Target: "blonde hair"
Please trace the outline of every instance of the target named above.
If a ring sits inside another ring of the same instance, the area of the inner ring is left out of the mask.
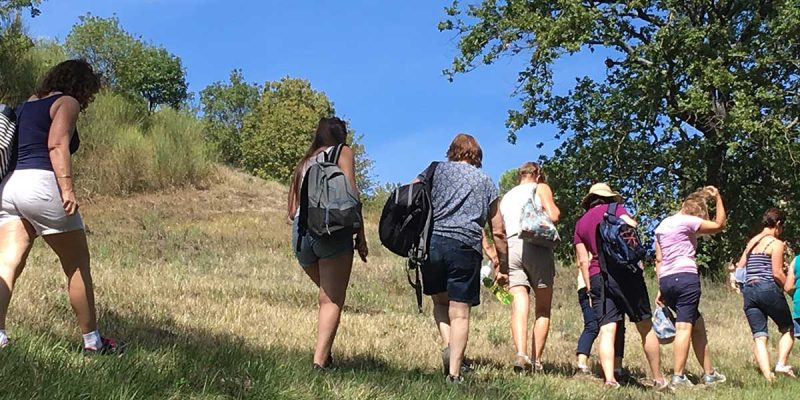
[[[713,197],[709,191],[704,188],[702,188],[689,195],[684,201],[681,208],[681,213],[706,219],[709,219],[709,215],[707,202]]]

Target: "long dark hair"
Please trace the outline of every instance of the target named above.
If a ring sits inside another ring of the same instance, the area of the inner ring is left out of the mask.
[[[93,99],[100,89],[101,85],[100,77],[96,74],[89,63],[84,60],[69,60],[60,63],[49,70],[40,83],[36,91],[36,95],[39,99],[45,97],[54,92],[60,92],[73,97],[80,103],[81,109],[85,109]]]
[[[321,149],[342,144],[346,144],[347,134],[347,127],[346,122],[337,117],[322,117],[319,122],[312,142],[307,151],[296,167],[292,176],[289,191],[288,212],[291,214],[293,210],[291,208],[297,196],[298,189],[301,183],[300,179],[303,173],[303,167],[306,161],[315,156],[318,152]],[[290,219],[294,215],[289,215]]]

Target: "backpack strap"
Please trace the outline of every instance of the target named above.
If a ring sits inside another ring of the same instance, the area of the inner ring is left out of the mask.
[[[415,279],[413,282],[409,273],[407,278],[410,285],[414,288],[417,304],[418,313],[423,313],[422,302],[423,295],[421,275],[421,269],[422,265],[426,260],[422,259],[428,254],[428,246],[432,230],[433,210],[432,203],[429,208],[422,234],[418,243],[411,251],[408,261],[408,270],[415,269]],[[423,178],[424,189],[428,194],[428,198],[431,198],[431,194],[432,190],[435,171],[438,166],[439,162],[432,162],[425,171]]]
[[[606,259],[604,255],[602,243],[602,236],[600,232],[600,224],[598,224],[596,231],[596,236],[597,256],[600,267],[601,272],[600,273],[603,283],[600,289],[601,291],[601,301],[602,311],[604,315],[606,311],[606,304],[605,300],[606,294],[606,287],[608,279],[608,269]]]
[[[613,202],[608,205],[608,208],[606,212],[606,215],[612,216],[616,216],[617,209],[618,207],[618,203],[614,202]]]
[[[326,153],[325,158],[324,156],[326,162],[329,162],[334,164],[338,164],[339,159],[341,155],[342,150],[345,145],[346,144],[338,144],[328,153]]]
[[[307,232],[307,224],[309,200],[308,197],[308,177],[306,173],[301,186],[300,197],[300,203],[298,219],[298,236],[296,244],[296,251],[300,252],[303,237]]]

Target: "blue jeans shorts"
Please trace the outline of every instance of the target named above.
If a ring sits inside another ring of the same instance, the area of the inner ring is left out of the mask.
[[[306,268],[316,263],[321,259],[338,257],[349,253],[352,254],[354,250],[354,240],[352,235],[348,234],[325,238],[315,238],[309,234],[304,234],[299,251],[297,248],[298,232],[298,221],[296,217],[292,225],[292,247],[295,251],[295,255],[299,263],[302,267]]]
[[[793,329],[794,325],[789,307],[783,291],[773,280],[743,284],[744,309],[747,320],[754,338],[763,337],[768,337],[768,323],[767,318],[772,319],[778,327],[781,333],[789,332]]]
[[[796,338],[800,338],[800,318],[796,318],[798,319],[794,319],[794,337]]]
[[[433,235],[430,243],[429,259],[422,267],[423,292],[427,295],[432,295],[447,292],[449,300],[466,303],[473,307],[480,303],[480,270],[482,255],[472,247],[454,239]]]

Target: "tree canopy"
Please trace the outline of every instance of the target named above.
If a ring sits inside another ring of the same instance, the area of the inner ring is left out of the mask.
[[[116,17],[104,18],[91,15],[80,16],[80,22],[74,26],[66,39],[65,46],[71,56],[86,59],[103,77],[106,83],[118,92],[138,95],[147,100],[151,111],[162,105],[178,108],[188,97],[188,85],[186,81],[185,71],[180,58],[168,52],[165,48],[147,43],[124,30]]]
[[[440,29],[457,31],[459,54],[447,72],[451,78],[507,56],[525,56],[529,63],[518,75],[519,108],[508,112],[509,141],[514,142],[519,129],[540,124],[554,124],[556,138],[565,141],[552,156],[542,158],[569,228],[580,212],[578,201],[592,182],[607,181],[620,189],[644,221],[652,223],[674,211],[683,196],[703,185],[717,185],[728,203],[730,226],[720,238],[706,242],[701,251],[708,267],[718,271],[722,262],[735,258],[767,207],[783,206],[791,217],[798,215],[798,205],[790,199],[800,188],[796,156],[800,134],[800,0],[764,1],[720,0],[640,0],[634,1],[546,0],[486,0],[465,7],[456,2],[446,10],[448,17],[440,23]],[[579,77],[571,89],[561,94],[554,90],[555,63],[579,52],[600,52],[609,55],[595,58],[607,68],[604,78]]]

